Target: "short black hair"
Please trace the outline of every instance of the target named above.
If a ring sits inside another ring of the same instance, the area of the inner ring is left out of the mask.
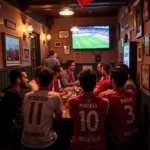
[[[74,63],[76,61],[72,60],[67,60],[66,63],[66,69],[68,69],[68,66],[71,66],[73,62]]]
[[[110,77],[112,80],[113,78],[115,82],[118,87],[123,87],[127,81],[128,79],[128,74],[126,70],[122,68],[113,68],[110,73],[111,73]]]
[[[111,67],[112,68],[110,64],[103,64],[102,66],[105,72],[106,70],[107,74],[110,74]]]
[[[45,66],[41,66],[41,65],[37,67],[35,71],[35,75],[37,78],[39,73],[44,67]]]
[[[61,66],[60,65],[56,65],[52,67],[52,69],[55,73],[56,75],[56,73],[61,71],[60,67],[61,69]]]
[[[54,50],[49,50],[49,55],[52,56],[54,55]]]
[[[128,74],[130,73],[129,68],[126,64],[118,63],[120,64],[116,64],[115,67],[119,68],[118,67],[125,69]]]
[[[54,72],[50,69],[47,67],[45,67],[39,72],[38,77],[40,85],[41,86],[48,86],[50,82],[52,82],[54,74]]]
[[[96,75],[94,71],[93,73],[93,71],[89,69],[86,69],[84,70],[79,73],[79,80],[82,87],[85,92],[89,92],[93,91],[94,88],[96,84]]]
[[[21,72],[22,74],[22,72],[26,72],[24,68],[14,68],[16,69],[12,69],[9,74],[9,79],[11,84],[14,84],[15,83],[17,78],[19,77],[20,79],[22,76]]]

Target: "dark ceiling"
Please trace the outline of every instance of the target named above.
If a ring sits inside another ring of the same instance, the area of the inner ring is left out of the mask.
[[[122,6],[126,6],[130,4],[132,0],[95,0],[91,3],[85,7],[84,11],[81,9],[77,1],[78,0],[19,0],[22,10],[29,13],[33,11],[41,11],[45,14],[52,17],[57,18],[63,17],[59,15],[59,13],[60,9],[65,6],[69,6],[73,8],[75,12],[75,16],[78,17],[88,17],[107,16],[117,16],[118,13],[121,7]]]

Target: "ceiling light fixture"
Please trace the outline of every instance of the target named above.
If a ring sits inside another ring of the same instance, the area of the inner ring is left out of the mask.
[[[73,8],[68,7],[64,7],[60,10],[59,14],[65,16],[69,16],[74,14],[73,10],[71,9]]]
[[[78,31],[79,30],[77,26],[75,24],[75,13],[74,14],[74,24],[71,28],[70,31],[74,32],[72,31]],[[75,12],[75,8],[74,11]]]

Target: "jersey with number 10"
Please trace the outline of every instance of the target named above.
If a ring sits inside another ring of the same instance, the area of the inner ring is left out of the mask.
[[[109,100],[110,104],[110,108],[109,115],[110,121],[112,128],[112,139],[115,144],[119,146],[131,143],[136,140],[138,133],[138,131],[136,119],[136,97],[133,91],[129,90],[116,91],[110,90],[112,91],[105,92],[102,96],[102,98],[106,98]]]
[[[60,104],[60,98],[58,94],[54,92],[50,92],[47,90],[38,90],[26,94],[24,98],[23,107],[24,127],[22,137],[22,144],[27,147],[34,148],[44,148],[48,147],[54,143],[56,136],[56,135],[52,130],[52,121],[53,113],[61,113]]]
[[[74,98],[69,101],[70,112],[72,120],[73,120],[74,128],[74,135],[72,138],[72,146],[73,150],[75,149],[82,150],[86,149],[87,150],[99,150],[97,149],[105,150],[106,146],[105,144],[104,131],[104,124],[105,122],[108,109],[108,101],[105,100],[95,96],[96,95],[90,94],[84,94],[83,96],[77,97]]]

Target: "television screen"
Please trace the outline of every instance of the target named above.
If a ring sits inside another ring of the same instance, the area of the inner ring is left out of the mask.
[[[72,48],[75,49],[81,50],[84,49],[106,49],[110,48],[110,27],[108,26],[83,26],[78,28],[80,29],[77,31],[73,31],[72,34]]]

